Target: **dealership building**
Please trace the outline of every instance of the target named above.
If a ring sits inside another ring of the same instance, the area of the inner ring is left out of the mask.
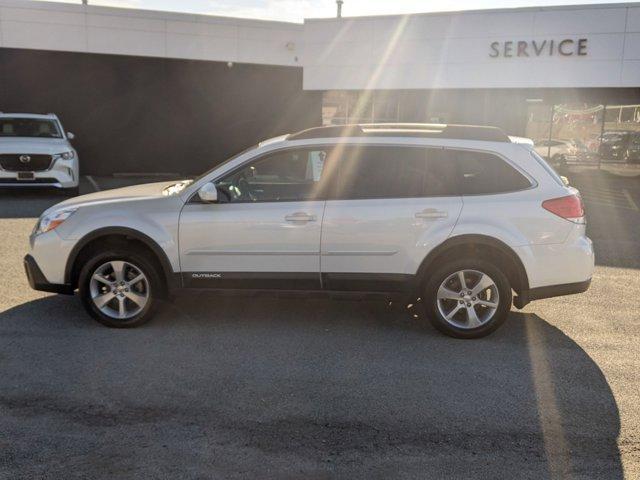
[[[607,131],[640,131],[640,3],[524,8],[389,16],[307,19],[301,24],[34,1],[0,0],[0,112],[56,112],[67,128],[76,134],[75,144],[80,153],[82,173],[101,174],[147,172],[197,173],[264,138],[317,125],[359,122],[426,122],[486,124],[501,127],[512,135],[540,138],[574,138],[587,142]]]

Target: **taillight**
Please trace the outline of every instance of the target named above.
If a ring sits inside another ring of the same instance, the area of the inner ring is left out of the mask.
[[[546,200],[542,203],[542,207],[552,213],[575,223],[585,223],[584,207],[581,197],[577,194]]]

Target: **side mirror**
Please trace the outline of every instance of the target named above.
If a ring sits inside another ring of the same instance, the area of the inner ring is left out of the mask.
[[[201,187],[198,191],[198,195],[201,200],[206,203],[213,203],[217,202],[218,198],[217,189],[214,183],[208,182]]]
[[[67,139],[72,140],[76,137],[75,136],[73,133],[69,132],[67,132]]]

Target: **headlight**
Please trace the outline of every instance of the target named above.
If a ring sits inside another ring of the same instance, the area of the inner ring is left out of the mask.
[[[40,217],[34,231],[36,235],[47,232],[53,230],[59,226],[74,213],[77,209],[67,209],[49,213]]]
[[[54,159],[58,159],[61,158],[65,160],[69,160],[74,158],[75,156],[75,152],[73,151],[66,151],[68,152],[64,152],[57,154],[53,155]]]

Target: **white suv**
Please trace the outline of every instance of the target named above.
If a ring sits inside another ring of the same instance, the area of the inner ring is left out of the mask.
[[[77,194],[79,182],[79,165],[77,153],[68,140],[73,139],[73,134],[65,132],[56,114],[45,115],[18,113],[0,113],[0,187],[53,187],[71,194]]]
[[[567,186],[531,147],[513,143],[497,128],[447,125],[372,125],[316,128],[268,140],[224,162],[193,181],[155,183],[90,194],[65,201],[44,212],[30,237],[31,253],[24,258],[28,277],[34,289],[66,293],[78,290],[87,311],[100,322],[111,327],[133,327],[148,320],[159,300],[177,288],[266,289],[366,292],[398,296],[407,301],[420,297],[432,324],[446,334],[466,338],[484,336],[497,328],[506,318],[513,302],[518,309],[535,299],[582,292],[588,288],[594,267],[592,243],[585,235],[585,217],[578,191]]]

